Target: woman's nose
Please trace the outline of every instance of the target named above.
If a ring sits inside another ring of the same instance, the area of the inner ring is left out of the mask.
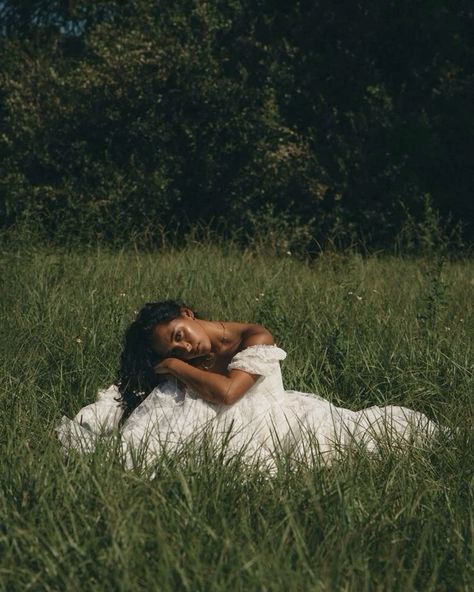
[[[190,352],[192,348],[190,343],[186,342],[182,342],[178,344],[178,348],[179,347],[184,351],[189,353]]]

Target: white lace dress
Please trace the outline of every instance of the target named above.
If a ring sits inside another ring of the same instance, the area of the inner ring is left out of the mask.
[[[331,460],[352,445],[362,446],[372,451],[377,449],[381,441],[404,444],[418,442],[435,431],[436,426],[423,414],[401,406],[371,407],[357,412],[338,407],[317,395],[284,390],[279,362],[287,356],[278,346],[257,345],[251,346],[236,354],[229,365],[229,369],[239,369],[260,377],[241,399],[231,406],[208,403],[188,389],[180,389],[175,380],[170,380],[154,390],[134,411],[121,428],[121,440],[128,467],[132,466],[139,452],[149,465],[165,448],[169,451],[177,450],[191,438],[198,438],[206,432],[225,446],[225,455],[242,454],[250,462],[258,461],[271,468],[275,467],[276,458],[281,454],[312,462],[315,458]],[[118,427],[121,415],[118,389],[113,384],[109,389],[99,392],[98,401],[82,409],[72,421],[64,416],[56,429],[64,447],[88,451],[96,445],[97,438],[107,436]]]

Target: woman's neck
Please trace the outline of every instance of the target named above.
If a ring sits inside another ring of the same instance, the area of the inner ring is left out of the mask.
[[[211,351],[218,356],[224,356],[237,349],[241,341],[239,332],[236,332],[231,323],[227,323],[220,321],[209,321],[199,320],[199,322],[208,334],[211,342]]]

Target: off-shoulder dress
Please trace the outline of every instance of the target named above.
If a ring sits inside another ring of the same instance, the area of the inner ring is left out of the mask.
[[[375,406],[358,411],[338,407],[318,395],[284,389],[280,365],[287,355],[280,347],[269,345],[253,345],[235,354],[229,365],[228,369],[239,369],[260,377],[244,396],[231,406],[214,404],[205,401],[190,389],[180,387],[175,379],[171,379],[154,390],[133,412],[120,428],[122,445],[128,466],[132,466],[137,455],[133,451],[141,450],[147,463],[151,463],[165,450],[172,451],[205,433],[209,434],[224,446],[226,455],[240,454],[251,463],[258,462],[273,469],[279,454],[290,455],[296,459],[314,462],[315,457],[329,462],[352,446],[361,446],[371,451],[377,450],[382,441],[405,445],[420,442],[436,431],[436,425],[421,413],[402,406]],[[119,426],[122,411],[117,387],[113,385],[106,390],[100,391],[96,402],[80,410],[73,420],[63,417],[56,430],[63,447],[89,451],[96,445],[97,440],[114,432]]]

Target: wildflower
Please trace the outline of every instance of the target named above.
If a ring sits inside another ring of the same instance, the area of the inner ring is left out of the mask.
[[[356,299],[359,301],[361,301],[363,299],[362,296],[356,295]]]
[[[82,342],[81,338],[78,337],[74,340],[78,343],[82,343]]]
[[[125,297],[126,295],[127,294],[123,292],[121,293],[120,294],[121,297]]]
[[[291,254],[293,253],[289,250],[285,252],[287,253],[286,254],[289,256],[293,255]]]

